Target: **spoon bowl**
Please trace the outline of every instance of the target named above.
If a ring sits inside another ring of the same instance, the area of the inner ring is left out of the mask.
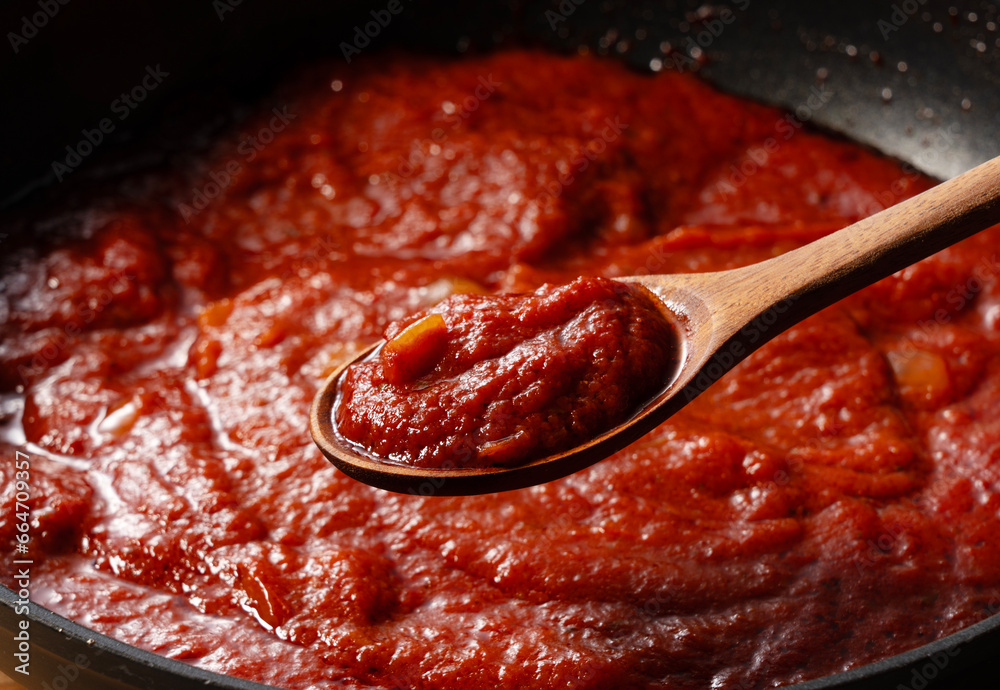
[[[808,316],[861,289],[1000,221],[1000,161],[998,157],[912,198],[800,248],[760,263],[725,271],[695,274],[629,276],[617,280],[641,285],[654,295],[665,317],[676,325],[681,341],[679,364],[671,382],[624,422],[571,449],[514,467],[428,469],[403,466],[375,459],[339,434],[333,421],[341,374],[354,362],[377,353],[379,343],[337,368],[326,380],[313,402],[310,417],[311,434],[324,455],[347,475],[374,486],[396,492],[423,495],[470,495],[510,490],[548,482],[590,466],[635,441],[682,408],[759,347]]]

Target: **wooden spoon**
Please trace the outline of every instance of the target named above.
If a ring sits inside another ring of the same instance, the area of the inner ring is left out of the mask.
[[[738,269],[711,273],[625,277],[618,280],[642,284],[661,300],[664,313],[678,325],[683,339],[681,362],[673,381],[629,420],[575,448],[514,468],[424,469],[394,465],[368,457],[338,434],[332,421],[339,377],[351,362],[339,367],[326,381],[313,402],[310,422],[312,436],[323,453],[343,472],[360,481],[392,491],[425,495],[469,495],[509,490],[547,482],[585,468],[633,442],[679,410],[756,349],[801,320],[856,291],[1000,221],[1000,158],[996,158],[917,196],[798,249],[766,261]],[[355,358],[370,355],[376,345]]]

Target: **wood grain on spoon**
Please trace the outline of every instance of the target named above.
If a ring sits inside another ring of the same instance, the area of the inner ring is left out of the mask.
[[[684,342],[681,366],[673,382],[626,422],[573,449],[515,467],[463,469],[424,469],[395,465],[373,459],[342,439],[334,427],[332,416],[339,377],[351,362],[337,369],[324,384],[313,404],[310,421],[313,438],[324,454],[341,470],[358,480],[392,491],[430,495],[464,495],[509,490],[551,481],[591,465],[636,440],[688,403],[753,351],[794,324],[854,292],[1000,221],[1000,157],[919,195],[810,244],[767,261],[734,270],[697,274],[633,276],[619,279],[643,285],[661,300],[665,313],[681,326]]]

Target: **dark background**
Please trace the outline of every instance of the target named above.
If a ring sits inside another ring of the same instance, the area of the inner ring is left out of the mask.
[[[607,0],[513,1],[488,4],[399,0],[404,10],[355,60],[364,60],[367,52],[398,44],[439,51],[485,50],[514,43],[540,45],[572,52],[582,44],[647,70],[652,58],[661,58],[665,69],[693,69],[725,89],[794,109],[808,98],[810,87],[822,87],[834,97],[814,115],[814,121],[909,161],[937,177],[950,177],[1000,152],[1000,20],[997,2],[870,2],[846,0],[825,7],[789,1],[727,0],[711,6],[696,2],[612,2]],[[105,157],[114,144],[141,134],[155,121],[200,119],[207,122],[223,113],[225,98],[261,95],[289,65],[319,55],[341,56],[340,42],[352,40],[353,28],[371,20],[370,11],[384,9],[388,0],[338,2],[237,0],[155,2],[72,0],[7,0],[0,5],[0,205],[8,205],[34,186],[54,181],[51,165],[111,111],[111,102],[140,82],[146,67],[160,65],[170,76],[122,122],[83,167]],[[59,10],[13,51],[11,33],[26,37],[25,17],[33,24],[44,6]],[[716,37],[710,30],[724,7],[734,20]],[[702,51],[692,60],[691,46]]]

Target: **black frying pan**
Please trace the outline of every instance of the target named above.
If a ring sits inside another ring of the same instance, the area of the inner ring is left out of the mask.
[[[631,3],[596,0],[559,0],[471,7],[449,2],[406,7],[407,22],[393,22],[378,38],[381,47],[397,46],[451,53],[520,43],[568,51],[582,44],[641,68],[693,70],[723,89],[782,106],[817,125],[869,144],[937,177],[949,177],[1000,153],[1000,5],[992,2],[876,1],[842,0],[831,10],[788,1],[766,4],[752,0],[733,0],[710,6],[695,2]],[[265,93],[284,70],[300,60],[340,54],[340,44],[376,4],[353,1],[331,8],[319,3],[244,3],[240,0],[151,4],[116,2],[63,4],[30,38],[22,20],[38,12],[37,0],[23,0],[0,7],[0,26],[28,39],[0,47],[0,140],[0,205],[17,207],[73,192],[133,139],[155,130],[164,155],[171,153],[171,133],[214,124],[232,101],[250,100]],[[0,586],[0,669],[33,688],[261,688],[265,686],[206,672],[125,645],[31,604],[25,615],[16,610],[18,594]],[[1000,639],[1000,616],[994,615],[951,636],[883,661],[796,687],[805,690],[856,688],[992,687],[997,683],[991,657]],[[80,130],[103,116],[122,83],[132,83],[137,67],[159,64],[170,73],[122,128],[110,134],[99,152],[74,169],[71,184],[56,183],[51,163],[64,156],[63,146],[78,139]],[[31,676],[15,675],[16,634],[22,620],[30,621]],[[154,154],[136,165],[156,165],[161,159]]]

